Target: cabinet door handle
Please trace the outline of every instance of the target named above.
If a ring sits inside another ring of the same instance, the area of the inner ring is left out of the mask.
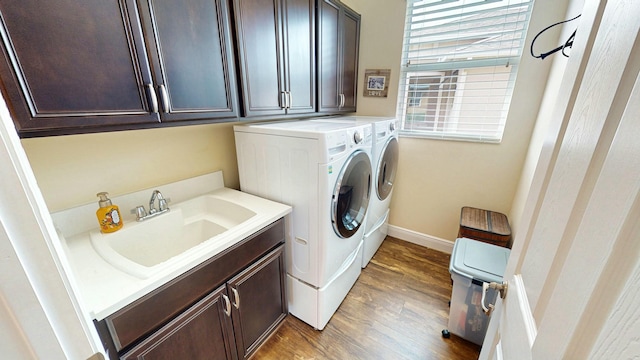
[[[292,105],[292,97],[291,92],[287,92],[288,97],[288,101],[287,108],[290,109],[291,109]]]
[[[158,103],[156,94],[152,84],[147,84],[146,86],[148,90],[150,102],[150,112],[153,113],[157,113],[158,111]]]
[[[224,310],[223,310],[225,314],[226,315],[230,317],[231,315],[231,307],[229,299],[227,295],[223,294],[222,293],[222,297],[224,301]]]
[[[239,309],[240,303],[239,295],[237,289],[235,288],[231,288],[234,295],[234,302],[233,304],[236,309]]]
[[[148,89],[151,105],[150,112],[153,113],[157,113],[158,111],[158,102],[156,94],[152,84],[146,84],[147,89]]]
[[[287,108],[287,101],[286,92],[284,91],[282,91],[281,94],[280,102],[282,110]]]
[[[339,105],[338,107],[340,108],[344,107],[345,103],[345,98],[344,94],[340,94],[340,98]]]
[[[169,107],[169,100],[165,85],[163,84],[159,85],[160,95],[161,95],[161,99],[163,110],[166,114],[170,112]]]

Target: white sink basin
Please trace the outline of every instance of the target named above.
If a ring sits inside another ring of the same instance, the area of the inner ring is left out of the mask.
[[[122,271],[143,279],[147,278],[161,270],[163,266],[202,244],[208,244],[224,240],[224,234],[252,218],[256,213],[238,204],[209,195],[204,195],[187,201],[170,206],[170,211],[140,222],[127,222],[121,230],[106,235],[93,230],[90,235],[92,245],[101,257],[110,264]]]

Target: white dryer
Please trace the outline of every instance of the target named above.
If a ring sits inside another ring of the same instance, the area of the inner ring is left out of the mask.
[[[366,221],[363,249],[362,268],[366,267],[388,234],[388,227],[389,209],[397,168],[399,150],[398,145],[398,123],[396,118],[386,117],[352,116],[343,116],[339,117],[325,118],[312,121],[326,121],[347,123],[353,126],[368,124],[372,125],[372,164],[374,188]]]
[[[372,189],[371,146],[371,126],[329,122],[295,121],[251,124],[234,126],[241,190],[246,192],[290,205],[294,208],[289,219],[287,239],[287,260],[288,302],[290,313],[318,329],[323,329],[360,274],[365,221]]]

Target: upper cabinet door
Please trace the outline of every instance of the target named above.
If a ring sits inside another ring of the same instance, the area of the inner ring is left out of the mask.
[[[286,53],[284,57],[286,66],[285,78],[288,104],[287,109],[287,114],[312,113],[316,111],[316,85],[315,38],[315,0],[287,0],[282,2],[283,16],[283,35],[286,46],[283,47]]]
[[[248,117],[257,116],[282,115],[293,113],[315,113],[315,83],[314,2],[309,0],[233,0],[243,103],[243,115]]]
[[[242,91],[244,116],[275,115],[285,114],[285,104],[283,82],[283,56],[279,20],[279,0],[233,0],[236,31],[237,45]]]
[[[3,95],[12,114],[18,131],[22,137],[44,130],[60,133],[73,132],[68,129],[89,128],[96,126],[134,124],[159,121],[154,106],[157,102],[151,88],[151,80],[138,19],[134,16],[129,16],[128,9],[135,9],[135,4],[130,0],[112,1],[93,1],[89,4],[76,0],[1,0],[0,5],[3,54],[0,60],[0,76],[3,81]]]
[[[319,99],[318,112],[333,112],[338,110],[340,102],[340,80],[339,76],[340,68],[340,48],[341,42],[339,22],[340,22],[340,6],[331,1],[325,0],[319,0],[318,17],[318,95]]]
[[[360,21],[360,15],[336,0],[319,0],[318,27],[318,79],[318,112],[326,113],[349,112],[356,111],[358,60]]]
[[[235,73],[229,25],[227,2],[223,0],[187,0],[183,1],[165,0],[139,0],[149,55],[151,59],[155,88],[157,92],[162,121],[176,121],[205,118],[237,116],[237,102]]]
[[[358,61],[360,29],[360,15],[345,7],[342,21],[343,28],[342,33],[341,80],[341,92],[343,96],[342,102],[340,110],[347,112],[356,112],[357,89],[358,73]]]

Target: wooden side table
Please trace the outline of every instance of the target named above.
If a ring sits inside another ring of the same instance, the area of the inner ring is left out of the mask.
[[[470,207],[462,207],[460,219],[460,225],[458,238],[464,237],[477,240],[496,245],[510,248],[511,229],[506,215],[496,212]]]

